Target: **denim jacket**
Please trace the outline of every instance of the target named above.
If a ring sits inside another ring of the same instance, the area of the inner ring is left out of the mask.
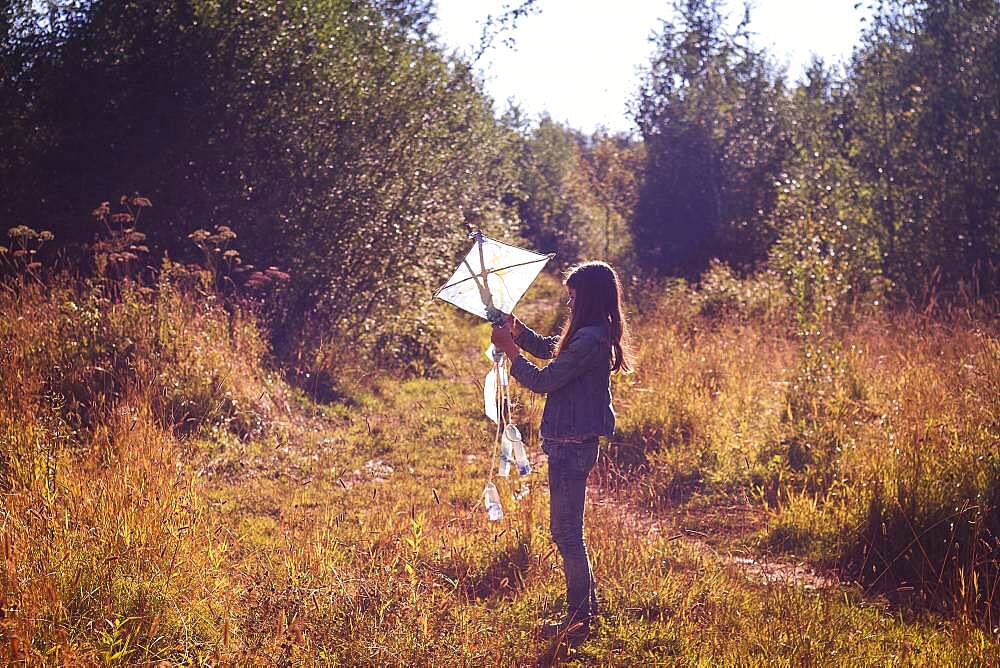
[[[511,375],[529,390],[547,395],[540,430],[542,438],[580,440],[612,435],[615,428],[615,415],[611,404],[610,379],[611,350],[606,326],[592,325],[579,328],[557,357],[541,369],[520,355],[513,361],[510,371]],[[520,347],[537,358],[552,359],[560,337],[544,337],[525,327],[514,340]]]

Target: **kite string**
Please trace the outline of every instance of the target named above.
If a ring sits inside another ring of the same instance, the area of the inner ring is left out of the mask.
[[[504,398],[507,408],[507,417],[505,424],[510,423],[512,419],[512,403],[510,397],[510,364],[507,364],[511,361],[505,356],[503,362],[504,369],[503,369],[506,382],[502,387],[505,394]]]

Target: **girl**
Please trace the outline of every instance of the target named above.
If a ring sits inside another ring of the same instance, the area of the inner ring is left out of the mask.
[[[612,436],[615,426],[615,415],[611,406],[610,373],[620,371],[629,372],[627,326],[623,312],[621,283],[614,269],[604,262],[587,262],[572,269],[565,280],[571,314],[560,336],[542,337],[510,315],[502,328],[493,328],[492,342],[512,360],[510,374],[529,390],[547,395],[541,423],[542,449],[548,456],[551,534],[563,559],[566,584],[567,614],[563,623],[543,626],[543,634],[549,636],[565,633],[572,643],[586,638],[598,605],[594,580],[583,534],[584,507],[586,480],[597,459],[599,436]],[[553,360],[541,369],[521,355],[521,348],[538,358]]]

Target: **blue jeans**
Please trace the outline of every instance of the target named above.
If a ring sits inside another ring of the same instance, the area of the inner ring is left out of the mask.
[[[559,443],[544,441],[541,447],[548,456],[548,477],[550,492],[550,527],[552,537],[563,559],[566,584],[567,612],[567,621],[588,621],[590,617],[597,614],[596,583],[594,579],[583,534],[584,510],[587,477],[594,466],[598,455],[598,444],[596,440],[583,443]]]

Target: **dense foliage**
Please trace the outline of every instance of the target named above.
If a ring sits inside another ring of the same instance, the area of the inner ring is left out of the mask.
[[[742,267],[758,266],[769,256],[783,272],[800,259],[807,265],[833,265],[839,292],[865,290],[881,275],[902,295],[925,298],[931,286],[952,292],[971,280],[978,291],[990,291],[1000,246],[1000,97],[1000,6],[988,0],[885,1],[868,8],[872,17],[845,73],[815,63],[801,82],[789,88],[781,71],[747,38],[748,15],[731,31],[719,0],[687,0],[675,3],[676,20],[665,23],[639,96],[636,117],[647,148],[646,179],[633,224],[641,260],[658,272],[698,274],[713,256]]]
[[[3,39],[0,79],[0,216],[28,224],[40,212],[61,243],[89,243],[93,231],[80,215],[112,192],[142,192],[158,204],[149,246],[181,257],[192,250],[187,232],[224,226],[237,232],[243,262],[288,270],[294,278],[270,316],[277,350],[286,357],[338,332],[360,333],[362,348],[392,351],[400,359],[429,353],[426,325],[415,308],[448,270],[468,222],[496,230],[519,228],[533,246],[558,252],[563,265],[583,257],[604,257],[622,263],[633,257],[652,272],[697,276],[713,257],[746,270],[768,264],[794,283],[823,266],[827,300],[892,287],[898,294],[922,297],[930,286],[952,289],[974,277],[981,292],[990,289],[1000,223],[1000,120],[998,110],[1000,9],[988,0],[878,2],[846,72],[817,62],[796,85],[752,39],[749,10],[735,26],[719,0],[679,0],[655,40],[656,49],[634,105],[641,141],[598,133],[591,138],[544,117],[536,127],[514,111],[499,121],[466,62],[447,54],[430,31],[434,4],[428,1],[358,2],[327,0],[294,4],[98,0],[50,3],[42,13],[32,2],[7,3],[0,20]]]
[[[1000,5],[990,0],[956,0],[925,2],[899,0],[879,7],[853,58],[849,82],[852,94],[845,100],[845,121],[852,164],[858,172],[871,213],[871,234],[881,249],[885,276],[916,293],[938,279],[949,289],[978,268],[986,279],[985,265],[1000,254]]]
[[[640,90],[636,119],[647,149],[645,181],[634,220],[636,246],[642,260],[663,272],[697,274],[713,256],[744,264],[759,259],[774,237],[764,222],[774,204],[777,179],[783,166],[788,144],[783,81],[762,51],[750,44],[745,21],[732,33],[726,31],[721,1],[688,1],[676,5],[677,20],[665,22],[646,78]]]
[[[643,146],[627,135],[612,135],[600,130],[589,137],[544,115],[536,127],[531,127],[515,107],[504,116],[503,122],[519,135],[515,155],[517,187],[507,198],[516,212],[523,236],[536,248],[558,252],[558,264],[565,265],[587,258],[599,258],[619,263],[630,259],[632,248],[629,224],[634,208],[641,176]]]
[[[561,261],[572,261],[580,257],[587,231],[592,222],[588,190],[581,168],[580,134],[545,117],[536,128],[520,128],[524,135],[518,160],[521,177],[521,191],[517,193],[516,204],[524,235],[537,247],[544,250],[558,250]]]
[[[427,3],[361,3],[339,0],[287,4],[203,2],[140,3],[106,0],[69,6],[15,43],[32,52],[3,74],[3,127],[18,136],[0,159],[4,183],[0,212],[12,220],[43,209],[48,227],[63,241],[88,242],[91,233],[79,216],[111,192],[140,191],[156,202],[159,229],[151,230],[151,242],[176,254],[188,246],[187,231],[225,225],[238,233],[243,258],[261,266],[277,265],[292,274],[284,309],[273,322],[277,350],[284,355],[323,332],[348,332],[363,347],[398,351],[401,356],[420,354],[420,307],[450,264],[470,217],[489,225],[491,207],[508,183],[503,148],[507,135],[499,132],[490,107],[465,63],[446,56],[427,33]]]

